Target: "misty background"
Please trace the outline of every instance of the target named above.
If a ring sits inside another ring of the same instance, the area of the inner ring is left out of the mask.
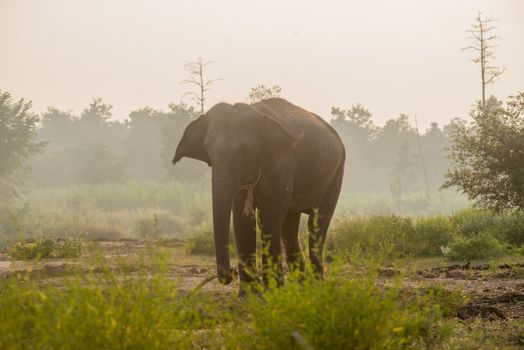
[[[206,79],[220,78],[206,95],[206,108],[218,102],[246,102],[251,89],[259,84],[281,86],[280,96],[327,119],[338,131],[347,147],[348,157],[344,191],[355,193],[387,193],[399,200],[407,193],[437,191],[442,184],[444,174],[449,165],[444,149],[450,143],[455,117],[466,118],[471,107],[480,95],[478,66],[471,62],[472,55],[460,49],[468,45],[466,31],[479,11],[498,19],[497,63],[508,69],[487,93],[504,98],[518,91],[524,78],[523,2],[519,1],[350,1],[288,1],[284,2],[226,1],[222,2],[204,1],[1,1],[0,6],[0,84],[17,98],[23,97],[33,101],[33,111],[41,116],[37,140],[47,142],[44,152],[31,160],[33,188],[107,183],[179,181],[209,183],[209,170],[205,164],[188,160],[174,168],[170,163],[176,146],[186,125],[199,114],[198,107],[183,95],[192,87],[179,83],[188,77],[183,65],[200,57],[213,62],[205,67]]]

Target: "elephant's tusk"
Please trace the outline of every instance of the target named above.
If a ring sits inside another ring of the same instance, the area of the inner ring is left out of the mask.
[[[246,199],[244,205],[243,213],[245,216],[252,217],[254,216],[254,196],[253,192],[260,179],[261,175],[261,170],[259,170],[259,173],[254,183],[244,185],[239,188],[241,190],[247,190],[247,194]]]

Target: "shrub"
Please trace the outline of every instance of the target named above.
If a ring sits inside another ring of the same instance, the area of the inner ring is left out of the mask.
[[[504,240],[506,243],[517,246],[524,246],[524,212],[520,211],[514,212],[507,212],[499,215],[497,219],[497,226],[500,233],[500,238]]]
[[[365,257],[373,257],[377,258],[382,257],[387,259],[412,254],[414,246],[419,244],[419,242],[407,239],[414,236],[415,232],[410,218],[393,215],[376,215],[369,217],[345,217],[337,222],[328,237],[327,249],[341,256],[361,255]]]
[[[405,304],[401,301],[398,288],[394,287],[382,290],[375,285],[373,275],[351,279],[343,278],[339,272],[331,272],[323,282],[314,278],[291,276],[285,288],[272,287],[262,293],[261,299],[255,295],[248,298],[246,309],[252,324],[238,323],[237,327],[227,332],[226,348],[265,349],[286,349],[307,348],[297,344],[297,340],[315,349],[397,349],[439,339],[440,328],[439,324],[441,316],[438,306],[419,307],[412,303]]]
[[[12,259],[28,260],[37,259],[60,258],[75,258],[79,257],[85,247],[85,242],[82,238],[76,237],[78,238],[68,238],[59,240],[50,238],[40,238],[36,240],[25,240],[17,242],[8,249],[8,254]]]
[[[408,256],[433,256],[442,255],[442,251],[452,250],[448,256],[469,259],[473,256],[477,258],[493,257],[504,253],[503,245],[510,245],[518,247],[524,245],[524,213],[511,211],[502,213],[495,213],[484,210],[475,210],[471,209],[456,213],[451,216],[442,216],[420,217],[415,219],[393,215],[356,216],[339,218],[333,226],[327,240],[327,251],[338,256],[354,257],[360,255],[366,258],[371,257],[389,259]],[[465,252],[470,248],[482,251]]]
[[[469,238],[473,237],[483,232],[490,230],[496,226],[496,214],[485,210],[469,209],[458,212],[452,215],[451,218],[453,225],[458,233],[462,236]]]
[[[160,211],[162,212],[156,213],[149,217],[141,218],[137,221],[136,228],[138,235],[142,238],[158,238],[164,235],[179,233],[182,231],[182,226],[178,219],[171,214]]]
[[[440,216],[426,217],[418,218],[415,223],[415,232],[417,233],[414,239],[420,240],[421,244],[421,250],[412,253],[417,253],[417,255],[428,255],[433,256],[442,254],[441,247],[445,247],[449,245],[454,236],[454,227],[448,217],[438,215]]]
[[[495,238],[487,232],[484,232],[470,238],[464,237],[456,237],[449,247],[449,250],[446,255],[449,260],[469,260],[489,258],[499,256],[503,254],[505,250],[503,245]]]
[[[186,248],[186,252],[189,254],[214,255],[215,253],[213,233],[209,230],[204,230],[192,236],[187,239]]]

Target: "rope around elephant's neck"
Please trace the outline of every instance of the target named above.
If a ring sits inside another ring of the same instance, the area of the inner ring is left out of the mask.
[[[254,198],[253,191],[256,186],[258,183],[261,177],[261,171],[260,169],[257,178],[252,184],[248,184],[244,185],[239,188],[241,190],[247,190],[247,194],[246,199],[244,204],[243,213],[245,216],[252,217],[254,216]]]

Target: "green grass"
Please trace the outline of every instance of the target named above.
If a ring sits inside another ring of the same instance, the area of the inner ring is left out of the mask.
[[[195,226],[211,224],[211,192],[209,186],[174,182],[153,184],[130,183],[122,184],[91,185],[35,190],[19,202],[14,211],[0,212],[0,235],[6,236],[22,234],[27,237],[34,237],[39,235],[60,237],[82,233],[94,239],[105,239],[180,236],[192,231]],[[343,194],[338,204],[338,213],[349,213],[366,215],[372,213],[394,213],[412,216],[425,214],[446,213],[469,205],[462,198],[449,192],[441,192],[433,195],[429,201],[425,197],[418,194],[407,196],[401,204],[394,203],[389,195],[373,195]],[[151,224],[156,220],[155,227]]]
[[[112,268],[101,259],[90,263],[90,272],[80,270],[51,283],[38,279],[38,275],[18,273],[0,280],[0,349],[65,349],[73,347],[79,349],[107,348],[112,349],[164,349],[168,348],[249,349],[297,349],[296,339],[301,339],[316,348],[391,349],[437,345],[444,339],[446,333],[442,325],[442,313],[438,304],[434,302],[423,307],[425,300],[416,298],[404,299],[397,285],[381,289],[374,283],[375,277],[373,273],[349,278],[336,269],[329,273],[325,281],[316,280],[311,274],[303,276],[290,276],[283,289],[273,285],[243,300],[217,298],[198,289],[182,293],[178,292],[177,282],[169,276],[164,253],[150,248],[133,270]]]
[[[391,195],[384,194],[352,193],[342,193],[337,207],[337,212],[355,215],[394,214],[407,216],[436,215],[444,214],[448,215],[469,207],[473,204],[462,195],[451,191],[438,191],[430,194],[429,198],[423,193],[413,193],[405,195],[400,202],[396,202]]]
[[[72,235],[83,234],[90,239],[153,238],[183,236],[195,226],[209,223],[211,219],[210,211],[211,207],[210,190],[205,186],[177,183],[145,184],[129,183],[123,184],[88,186],[38,190],[33,192],[19,203],[14,210],[0,210],[0,238],[16,236],[33,237],[41,236],[50,237],[63,237]]]
[[[189,250],[207,252],[211,250],[210,241],[197,233],[211,227],[211,198],[208,186],[173,183],[145,184],[128,183],[112,185],[82,186],[35,191],[13,211],[3,211],[0,215],[0,248],[12,243],[15,237],[35,238],[40,237],[67,237],[81,234],[90,239],[114,240],[124,238],[158,239],[165,238],[189,238]],[[328,236],[328,250],[331,254],[351,256],[358,254],[370,257],[377,253],[388,258],[412,256],[446,256],[451,259],[466,260],[473,257],[465,253],[472,247],[489,247],[480,251],[474,258],[489,258],[504,254],[510,250],[517,252],[524,243],[524,213],[509,212],[497,214],[481,210],[468,209],[450,212],[468,205],[463,197],[446,192],[436,192],[429,199],[420,193],[407,196],[399,203],[394,203],[389,196],[342,194],[331,232]]]
[[[0,349],[146,349],[190,348],[198,339],[198,335],[189,336],[190,332],[197,329],[210,330],[216,322],[210,315],[214,314],[214,304],[207,302],[203,295],[196,299],[193,295],[179,296],[174,282],[163,274],[161,269],[156,269],[151,275],[144,266],[134,275],[118,275],[102,264],[98,268],[99,273],[78,273],[72,277],[65,277],[59,285],[44,283],[27,275],[18,275],[0,280]]]
[[[186,245],[186,251],[188,254],[205,255],[214,256],[215,252],[213,235],[211,230],[207,229],[197,233],[187,238]]]
[[[343,195],[327,240],[327,254],[352,271],[343,271],[333,262],[324,282],[309,276],[288,275],[284,289],[271,286],[244,300],[239,300],[229,291],[225,297],[198,289],[181,291],[170,266],[165,264],[166,259],[205,259],[214,254],[211,226],[211,205],[209,187],[171,183],[150,185],[129,183],[121,185],[86,186],[36,191],[14,210],[0,210],[0,251],[13,259],[83,258],[68,266],[63,274],[48,276],[38,273],[9,273],[7,278],[0,278],[0,349],[112,348],[116,349],[169,348],[298,349],[308,345],[314,348],[394,349],[411,348],[475,348],[485,337],[482,327],[468,329],[450,319],[464,298],[455,294],[431,288],[420,293],[402,290],[398,280],[385,286],[378,284],[372,262],[418,257],[455,260],[488,259],[524,252],[524,214],[516,212],[495,213],[474,209],[457,210],[467,205],[461,198],[442,193],[433,195],[429,201],[424,196],[414,195],[404,198],[403,203],[394,203],[386,196]],[[144,256],[127,256],[118,268],[113,265],[116,258],[90,258],[94,252],[84,253],[85,241],[74,239],[79,235],[89,239],[141,238],[151,243],[180,238],[186,240],[181,250],[193,255],[167,257],[157,248],[147,248]],[[522,341],[517,328],[503,344],[518,344]],[[504,333],[502,324],[487,332],[494,335]]]
[[[381,257],[387,260],[406,257],[442,256],[450,260],[462,260],[485,259],[491,258],[520,251],[524,240],[524,215],[519,212],[506,212],[498,214],[486,211],[469,209],[447,216],[442,215],[415,217],[381,214],[366,216],[339,216],[333,225],[327,241],[327,249],[333,255],[352,257],[359,255],[369,258],[376,258]]]
[[[345,277],[335,267],[322,282],[308,275],[291,275],[284,288],[272,287],[264,291],[261,297],[253,296],[247,300],[245,307],[251,321],[249,324],[239,324],[231,331],[226,343],[226,348],[235,348],[240,344],[247,349],[294,349],[305,348],[301,343],[315,349],[397,349],[409,347],[433,347],[444,339],[447,331],[442,325],[442,313],[438,304],[434,302],[429,305],[422,299],[403,300],[400,290],[396,284],[385,289],[377,287],[374,272],[351,278]]]

